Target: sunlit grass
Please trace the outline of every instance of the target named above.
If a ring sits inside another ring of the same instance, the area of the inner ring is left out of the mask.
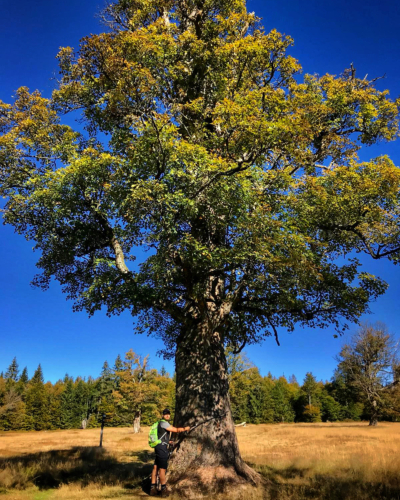
[[[237,429],[241,451],[245,460],[254,467],[266,478],[268,485],[265,489],[251,492],[237,492],[237,497],[245,499],[298,500],[310,498],[336,500],[365,500],[369,499],[400,500],[400,424],[383,423],[374,429],[365,424],[342,423],[338,424],[295,424],[249,426]],[[0,496],[10,500],[41,500],[52,499],[69,500],[82,499],[89,500],[121,498],[143,498],[147,496],[141,489],[141,480],[150,473],[153,456],[147,444],[147,429],[137,436],[129,428],[111,429],[105,428],[103,450],[98,449],[99,429],[18,433],[0,433]]]

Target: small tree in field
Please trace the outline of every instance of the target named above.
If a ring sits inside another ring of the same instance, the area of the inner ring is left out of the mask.
[[[159,416],[160,408],[171,407],[172,403],[172,393],[173,384],[172,380],[165,377],[160,377],[156,370],[148,368],[148,362],[149,356],[142,358],[131,350],[126,353],[125,358],[120,368],[116,373],[119,379],[118,388],[113,391],[113,400],[118,412],[118,417],[121,424],[129,425],[133,423],[133,428],[135,433],[140,433],[141,419],[142,414],[147,415],[147,419],[144,423],[144,425],[152,424]]]
[[[379,417],[384,413],[390,411],[400,411],[400,404],[397,400],[398,392],[394,390],[400,381],[398,377],[399,368],[398,345],[393,336],[389,334],[386,328],[383,324],[370,325],[365,323],[352,338],[349,344],[344,345],[338,357],[339,363],[338,370],[344,377],[346,382],[356,390],[360,399],[364,404],[365,412],[370,420],[370,425],[377,425]]]
[[[299,76],[300,64],[287,53],[293,40],[275,31],[266,32],[253,12],[249,13],[243,0],[117,0],[105,10],[106,33],[84,37],[78,52],[66,47],[59,54],[61,80],[50,100],[25,88],[18,89],[14,104],[0,103],[0,194],[7,199],[3,219],[35,243],[40,255],[38,266],[43,272],[33,282],[45,290],[55,277],[78,309],[93,314],[104,306],[112,316],[126,309],[139,316],[141,328],[164,340],[166,356],[176,356],[176,399],[175,426],[198,425],[181,443],[170,465],[170,483],[205,490],[212,470],[223,484],[256,483],[261,479],[241,458],[230,409],[225,348],[230,344],[236,351],[276,333],[279,326],[292,331],[297,324],[323,328],[332,323],[340,330],[366,311],[370,301],[385,291],[386,283],[362,269],[355,255],[360,252],[397,261],[399,257],[399,199],[400,171],[385,155],[362,163],[356,154],[360,147],[398,136],[398,106],[370,80],[358,78],[353,67],[339,76]],[[82,135],[61,122],[63,113],[80,111],[87,135]]]

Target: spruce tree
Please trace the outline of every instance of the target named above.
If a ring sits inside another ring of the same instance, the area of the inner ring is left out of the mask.
[[[65,377],[64,389],[61,395],[61,429],[70,429],[74,427],[75,420],[74,407],[74,387],[73,382],[70,377]]]
[[[311,372],[307,372],[301,389],[302,391],[307,397],[307,399],[308,403],[311,407],[312,403],[316,404],[315,397],[316,393],[317,395],[318,389],[318,384],[314,376]]]
[[[274,386],[272,390],[272,396],[274,408],[274,422],[293,422],[295,417],[295,413],[293,409],[293,404],[292,397],[293,399],[293,394],[289,385],[285,377],[281,377],[275,381]]]
[[[44,382],[43,372],[42,369],[41,364],[39,364],[37,369],[36,369],[32,378],[30,382],[34,384],[38,384],[36,383],[43,384]]]
[[[64,390],[65,384],[60,380],[49,388],[48,387],[49,409],[49,427],[52,429],[62,429],[62,394]]]
[[[102,368],[101,374],[98,381],[98,395],[97,414],[97,418],[100,423],[103,414],[108,414],[110,419],[110,423],[112,426],[112,417],[110,416],[114,414],[114,404],[112,394],[114,388],[113,373],[107,361],[105,361]]]
[[[20,375],[19,382],[20,382],[24,385],[26,385],[28,383],[29,379],[28,374],[27,367],[25,367],[22,372],[21,377]]]
[[[25,367],[22,372],[21,376],[20,376],[16,385],[16,391],[21,395],[23,394],[25,390],[29,380],[28,374],[27,367]]]
[[[45,389],[42,369],[40,363],[28,385],[25,398],[26,410],[27,417],[29,420],[28,427],[37,430],[43,430],[49,428],[50,424],[49,403],[49,399]]]
[[[118,391],[120,380],[120,373],[123,369],[123,362],[120,355],[118,354],[117,359],[116,357],[113,369],[113,371],[114,389]]]
[[[19,368],[16,357],[14,357],[12,361],[5,374],[5,377],[7,380],[11,380],[16,382],[18,380]]]
[[[123,362],[120,355],[118,354],[117,358],[115,360],[114,366],[113,368],[114,372],[119,371],[122,369],[123,369]]]
[[[114,388],[113,376],[113,372],[109,365],[108,361],[105,361],[102,368],[100,377],[98,381],[99,393],[100,398],[104,397],[109,398]]]
[[[81,426],[82,420],[88,418],[88,392],[86,383],[81,379],[75,383],[73,398],[73,427],[78,428]]]
[[[321,406],[320,401],[321,385],[316,380],[314,376],[311,372],[307,372],[302,385],[299,396],[296,402],[296,411],[298,419],[307,422],[317,422],[321,421]]]

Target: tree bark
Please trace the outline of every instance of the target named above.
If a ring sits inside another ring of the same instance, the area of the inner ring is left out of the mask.
[[[377,426],[378,424],[378,416],[377,407],[377,403],[374,399],[371,404],[372,408],[372,413],[370,417],[369,427],[370,426]]]
[[[223,343],[218,333],[209,332],[206,325],[201,325],[197,328],[185,335],[183,340],[178,342],[176,354],[176,408],[174,426],[179,427],[190,426],[195,428],[183,436],[172,455],[169,468],[169,482],[179,494],[187,495],[191,492],[200,490],[204,495],[251,483],[256,486],[262,482],[261,477],[241,459],[234,423],[232,418],[228,390],[229,386],[226,361]]]

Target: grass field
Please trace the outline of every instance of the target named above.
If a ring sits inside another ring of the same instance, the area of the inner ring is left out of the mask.
[[[243,495],[243,499],[288,500],[315,499],[342,500],[362,500],[367,499],[400,500],[400,424],[383,423],[374,429],[363,423],[343,423],[339,424],[293,424],[249,426],[237,429],[242,456],[267,479],[268,487]],[[98,448],[99,430],[81,430],[15,433],[0,433],[0,498],[11,500],[140,499],[148,496],[141,490],[141,479],[150,473],[152,467],[153,453],[147,445],[147,429],[135,436],[129,428],[105,429],[103,450]],[[216,495],[212,498],[223,498]]]

